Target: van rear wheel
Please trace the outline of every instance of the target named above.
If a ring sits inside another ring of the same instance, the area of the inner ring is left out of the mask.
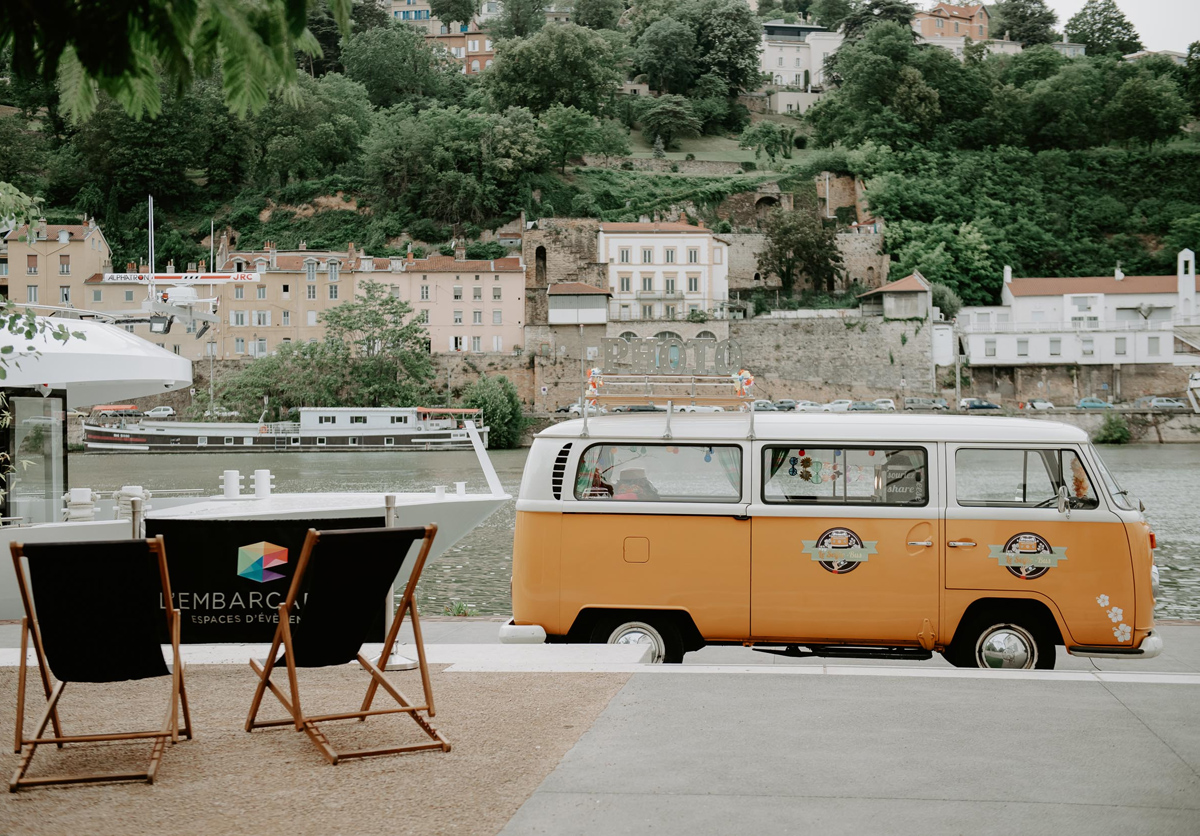
[[[665,617],[647,618],[639,614],[633,617],[619,616],[603,618],[597,621],[591,636],[591,643],[635,645],[649,645],[651,649],[651,662],[675,664],[682,662],[684,651],[682,637],[673,621]]]
[[[1047,629],[1030,619],[1005,619],[985,614],[959,629],[951,646],[943,656],[957,667],[999,669],[1053,669],[1055,662],[1055,642]]]

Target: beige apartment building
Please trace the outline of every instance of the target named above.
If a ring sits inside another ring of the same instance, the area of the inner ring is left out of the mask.
[[[929,40],[940,38],[971,37],[975,42],[988,40],[990,22],[988,12],[982,4],[960,5],[940,2],[935,4],[927,11],[919,11],[913,15],[912,27],[922,37]]]
[[[43,217],[34,224],[34,241],[29,240],[29,227],[25,224],[5,235],[7,258],[0,256],[0,294],[16,303],[54,307],[88,307],[83,291],[83,281],[94,274],[111,271],[111,250],[102,232],[93,219],[83,224],[71,225],[48,224]]]

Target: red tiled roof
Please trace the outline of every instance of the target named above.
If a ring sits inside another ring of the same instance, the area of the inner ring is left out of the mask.
[[[74,238],[82,240],[93,228],[85,224],[73,225],[65,225],[47,224],[45,240],[53,240],[57,238],[59,231],[65,230]],[[28,234],[28,225],[26,224],[18,228],[10,231],[6,236],[6,240],[15,240]]]
[[[940,10],[950,17],[954,18],[973,19],[978,13],[980,9],[980,5],[966,5],[960,6],[947,3],[936,3],[930,11],[926,12],[917,12],[918,15],[924,14],[928,15],[935,14]]]
[[[548,295],[585,295],[600,294],[609,296],[612,294],[609,291],[579,282],[560,282],[550,285],[548,291]]]
[[[705,227],[691,225],[686,223],[672,222],[659,222],[657,223],[603,223],[599,226],[601,231],[607,233],[660,233],[685,234],[689,233],[700,234],[711,234],[711,230]]]
[[[1160,276],[1126,276],[1120,281],[1111,275],[1102,277],[1015,278],[1007,287],[1014,296],[1057,296],[1076,293],[1131,294],[1158,294],[1177,293],[1179,281],[1175,275]],[[1200,290],[1200,276],[1197,276],[1197,289]]]
[[[523,271],[519,257],[505,257],[494,261],[478,260],[457,261],[451,256],[436,255],[423,259],[405,260],[405,270],[411,272],[420,270],[428,272],[500,272]],[[348,252],[314,251],[276,253],[274,271],[302,272],[305,268],[305,262],[312,259],[318,262],[325,262],[331,259],[341,261],[344,270],[362,270],[365,263],[371,261],[376,272],[389,271],[392,259],[364,257],[349,261]],[[239,260],[251,266],[259,259],[270,261],[270,254],[261,252],[232,253],[220,269],[230,271],[235,261]]]
[[[931,290],[924,279],[917,272],[901,279],[859,295],[857,299],[876,294],[896,292],[918,292]]]

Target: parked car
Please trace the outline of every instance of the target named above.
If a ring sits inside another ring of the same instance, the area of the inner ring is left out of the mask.
[[[850,404],[847,411],[882,411],[880,407],[875,402],[867,401],[857,401]]]
[[[880,398],[873,401],[882,411],[896,411],[896,405],[894,400],[886,398]]]
[[[239,417],[240,413],[235,410],[230,410],[218,405],[212,407],[204,412],[204,417],[228,418]]]
[[[1112,405],[1096,397],[1087,397],[1079,400],[1077,404],[1077,408],[1082,409],[1113,409]]]
[[[771,401],[759,399],[752,402],[752,407],[754,411],[778,411],[775,405]]]
[[[666,408],[651,404],[631,404],[613,407],[612,413],[637,413],[660,412],[666,412]]]
[[[806,400],[796,401],[796,406],[794,407],[794,411],[801,412],[820,412],[824,410],[824,408],[822,404]]]
[[[586,409],[589,416],[604,414],[608,411],[602,405],[587,405]],[[568,407],[568,413],[575,417],[582,417],[583,411],[579,402],[575,402]]]
[[[1190,411],[1190,406],[1180,399],[1173,398],[1148,396],[1137,399],[1132,405],[1132,408],[1136,409],[1166,411]]]
[[[722,407],[711,405],[678,405],[674,407],[676,412],[689,413],[717,413],[726,411]]]
[[[796,404],[796,400],[786,399],[782,399],[774,402],[776,409],[780,411],[794,411]]]
[[[847,411],[853,402],[848,399],[839,399],[825,404],[822,411],[831,412],[843,412]]]
[[[1000,406],[984,399],[968,399],[966,407],[967,411],[1001,410]]]
[[[940,409],[948,411],[949,408],[947,400],[943,398],[934,398],[933,400],[934,406]]]
[[[1044,398],[1037,397],[1031,399],[1025,403],[1024,407],[1026,410],[1043,411],[1055,409],[1055,405],[1050,401]]]
[[[903,402],[903,408],[907,411],[939,411],[947,409],[945,403],[938,404],[934,399],[915,397],[905,398]]]
[[[157,406],[146,411],[145,416],[149,418],[165,418],[175,416],[176,412],[171,406]]]
[[[555,411],[555,413],[569,413],[573,405],[571,404],[559,406]]]

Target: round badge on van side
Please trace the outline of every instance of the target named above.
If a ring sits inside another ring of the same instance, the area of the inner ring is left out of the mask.
[[[858,568],[859,564],[867,561],[870,555],[877,554],[877,541],[864,541],[851,529],[840,527],[827,530],[815,541],[803,541],[803,552],[812,556],[813,560],[819,562],[822,567],[833,574],[846,574]]]
[[[1013,536],[1002,546],[989,545],[990,557],[994,558],[1014,576],[1024,580],[1032,580],[1044,576],[1050,568],[1057,567],[1059,561],[1066,559],[1066,548],[1053,548],[1046,539],[1035,533],[1023,532]]]

